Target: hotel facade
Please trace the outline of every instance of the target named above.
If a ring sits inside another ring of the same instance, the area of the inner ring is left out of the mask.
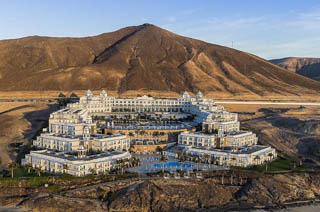
[[[90,156],[86,156],[84,152],[81,156],[81,148],[77,156],[64,153],[65,152],[57,152],[45,150],[36,151],[32,151],[30,154],[26,155],[25,159],[23,160],[22,165],[26,164],[30,164],[34,168],[40,168],[44,172],[59,174],[69,174],[75,176],[83,176],[94,173],[99,174],[104,174],[109,172],[114,169],[118,166],[118,160],[128,159],[132,158],[129,152],[115,152],[107,153],[107,152],[95,155]]]
[[[108,135],[100,134],[96,134],[96,124],[92,120],[86,109],[77,109],[67,108],[55,112],[50,115],[49,122],[49,127],[45,129],[33,142],[33,146],[42,150],[32,151],[22,160],[22,165],[29,164],[35,168],[40,168],[42,171],[60,174],[64,173],[76,176],[82,176],[94,173],[105,173],[117,167],[117,160],[130,159],[131,155],[128,151],[130,147],[130,141],[125,135],[121,134]]]
[[[168,130],[179,133],[177,140],[178,146],[182,147],[186,153],[203,157],[208,155],[217,164],[222,165],[241,166],[245,167],[264,163],[275,159],[277,155],[275,149],[268,146],[257,145],[258,139],[255,133],[240,130],[240,124],[237,114],[228,112],[221,105],[216,105],[212,99],[203,97],[202,93],[198,92],[195,96],[190,96],[186,91],[180,98],[156,98],[145,96],[134,98],[118,98],[110,96],[104,91],[95,97],[89,89],[78,103],[68,104],[66,108],[55,112],[50,115],[48,128],[34,141],[33,145],[43,150],[33,151],[22,160],[22,164],[30,163],[34,167],[38,167],[45,171],[56,173],[66,173],[78,176],[83,176],[93,172],[104,173],[116,168],[117,160],[127,159],[131,157],[128,151],[130,147],[130,140],[135,139],[136,144],[140,141],[144,144],[155,140],[168,139],[161,134],[159,126],[115,126],[109,123],[107,134],[97,134],[97,124],[91,119],[95,114],[130,113],[138,112],[157,113],[191,114],[195,118],[191,121],[193,126],[202,127],[202,131],[195,132],[184,127],[177,128],[181,125],[167,126],[162,130]],[[132,136],[135,131],[145,132],[139,136]],[[128,138],[122,131],[130,132],[132,139]],[[154,130],[158,132],[154,139],[149,139],[153,137]],[[97,153],[89,156],[89,152]]]
[[[79,103],[68,104],[68,108],[81,109],[87,109],[90,114],[98,113],[115,112],[151,112],[149,113],[158,112],[190,112],[195,109],[191,106],[199,103],[207,105],[214,105],[213,100],[208,98],[204,98],[202,93],[198,92],[196,96],[192,97],[186,92],[179,98],[156,98],[145,96],[134,98],[117,98],[112,96],[108,96],[104,90],[98,95],[94,96],[89,89],[84,96],[80,97]]]
[[[78,109],[87,109],[90,114],[100,113],[125,112],[165,112],[163,113],[171,112],[175,113],[180,112],[192,114],[194,117],[193,124],[202,126],[202,131],[198,132],[188,131],[181,132],[178,136],[178,144],[185,147],[188,153],[200,155],[208,154],[213,158],[215,157],[220,158],[220,165],[227,163],[236,166],[249,166],[272,160],[278,156],[275,149],[268,146],[257,145],[258,141],[257,135],[249,131],[240,130],[240,124],[237,113],[231,113],[225,110],[223,106],[215,104],[212,98],[205,98],[200,91],[194,96],[190,96],[186,91],[180,98],[156,98],[145,96],[134,98],[119,98],[108,96],[106,92],[102,91],[100,95],[94,96],[89,89],[84,96],[80,98],[80,102],[68,105],[68,107]]]

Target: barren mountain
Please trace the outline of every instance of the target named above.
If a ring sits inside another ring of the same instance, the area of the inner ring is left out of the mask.
[[[124,28],[114,32],[102,34],[97,36],[81,38],[56,38],[35,36],[18,39],[0,41],[0,91],[65,90],[102,89],[112,90],[120,93],[130,90],[151,90],[180,92],[185,90],[195,92],[199,90],[221,95],[317,95],[320,90],[320,83],[306,78],[279,67],[259,57],[233,49],[208,43],[193,39],[180,36],[150,24]]]
[[[307,58],[287,57],[289,58],[276,59],[269,61],[284,68],[301,75],[315,80],[320,81],[320,58]]]

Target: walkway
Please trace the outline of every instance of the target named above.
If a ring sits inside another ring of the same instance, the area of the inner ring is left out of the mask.
[[[300,105],[307,106],[320,106],[320,103],[304,102],[265,102],[263,101],[259,102],[241,101],[217,101],[216,104],[234,104],[251,105],[293,105],[302,106]]]

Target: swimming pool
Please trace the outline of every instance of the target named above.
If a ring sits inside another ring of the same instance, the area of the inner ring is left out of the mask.
[[[193,165],[189,163],[172,162],[171,162],[168,162],[164,163],[159,163],[152,165],[156,168],[185,168],[183,169],[193,168]]]

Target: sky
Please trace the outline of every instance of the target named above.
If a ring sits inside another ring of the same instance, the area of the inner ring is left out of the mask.
[[[35,35],[61,37],[76,37],[91,36],[117,30],[123,27],[148,23],[153,24],[178,34],[212,43],[230,47],[257,55],[266,59],[272,59],[292,56],[301,57],[320,57],[320,0],[314,0],[0,0],[0,39],[9,39]]]

